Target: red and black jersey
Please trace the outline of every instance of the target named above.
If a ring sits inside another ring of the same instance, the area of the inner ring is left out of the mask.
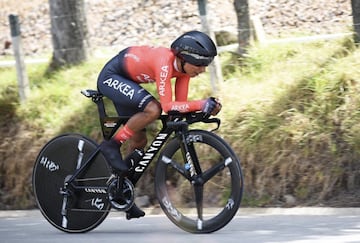
[[[125,71],[130,79],[138,83],[156,83],[157,89],[160,99],[160,101],[163,111],[167,112],[170,110],[176,110],[182,112],[188,112],[201,110],[202,101],[187,101],[190,76],[176,70],[175,56],[170,49],[162,47],[138,46],[128,48],[119,64],[124,66],[120,67]],[[176,78],[174,90],[175,95],[173,95],[173,90],[171,82],[171,78]]]

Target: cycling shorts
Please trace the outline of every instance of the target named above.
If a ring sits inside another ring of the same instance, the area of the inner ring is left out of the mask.
[[[107,63],[102,70],[99,75],[97,85],[98,89],[101,93],[112,101],[119,116],[131,116],[135,114],[144,110],[147,104],[151,101],[156,99],[152,95],[137,83],[130,79],[127,74],[123,67],[123,63],[122,59],[124,54],[126,53],[126,49],[125,49]]]

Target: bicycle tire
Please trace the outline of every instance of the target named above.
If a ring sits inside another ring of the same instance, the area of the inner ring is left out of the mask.
[[[175,225],[184,230],[191,233],[210,233],[218,230],[227,225],[236,214],[241,202],[243,190],[243,177],[239,159],[227,143],[221,138],[215,134],[204,130],[190,130],[188,138],[191,137],[193,142],[196,153],[199,159],[199,163],[203,172],[207,171],[220,163],[224,163],[225,160],[232,161],[208,181],[204,185],[203,198],[202,219],[200,222],[196,208],[194,194],[194,188],[190,180],[186,178],[176,169],[168,163],[168,158],[176,162],[180,169],[186,170],[184,154],[181,150],[181,141],[177,138],[172,139],[163,149],[158,159],[155,171],[155,188],[157,197],[160,205],[165,214]]]
[[[42,214],[48,222],[58,229],[70,233],[81,233],[89,231],[101,224],[108,214],[111,206],[107,198],[107,193],[103,190],[85,190],[86,187],[97,186],[101,185],[106,186],[106,182],[110,175],[110,170],[106,161],[102,154],[98,153],[89,167],[81,174],[76,178],[76,185],[84,186],[82,190],[73,190],[68,197],[65,220],[61,212],[63,208],[64,196],[60,193],[61,189],[64,185],[64,180],[70,177],[79,166],[78,161],[84,163],[97,148],[97,144],[87,137],[77,134],[65,134],[56,137],[49,141],[41,150],[36,160],[33,171],[32,179],[34,195],[38,206]],[[78,152],[82,149],[82,153]]]

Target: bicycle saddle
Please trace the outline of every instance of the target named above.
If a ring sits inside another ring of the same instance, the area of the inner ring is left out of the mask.
[[[81,93],[85,96],[89,98],[101,97],[103,96],[99,91],[95,90],[88,89],[86,90],[81,90]]]

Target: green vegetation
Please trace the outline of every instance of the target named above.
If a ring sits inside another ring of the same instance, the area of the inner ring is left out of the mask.
[[[231,142],[242,158],[247,192],[246,199],[250,204],[261,205],[286,205],[285,195],[290,195],[296,199],[298,204],[309,204],[359,205],[358,200],[346,200],[349,194],[356,197],[355,192],[360,183],[359,171],[360,167],[359,158],[359,110],[360,52],[349,38],[341,41],[321,42],[308,44],[274,45],[249,49],[249,56],[237,65],[241,67],[237,77],[229,76],[234,96],[227,92],[225,103],[238,103],[226,115],[231,117],[222,131],[227,139]]]
[[[286,199],[289,195],[296,199],[296,205],[313,205],[317,204],[347,206],[360,206],[359,194],[357,189],[360,185],[360,112],[360,51],[349,38],[338,41],[325,41],[314,43],[294,43],[251,47],[245,59],[229,53],[221,54],[225,82],[218,93],[223,103],[223,109],[219,116],[222,120],[222,125],[218,133],[232,145],[241,159],[245,180],[244,206],[291,206]],[[98,141],[101,137],[95,105],[79,93],[81,89],[96,88],[97,75],[106,60],[92,60],[84,64],[52,72],[47,72],[47,65],[31,65],[27,66],[31,87],[31,95],[25,104],[18,104],[18,97],[15,70],[11,68],[0,69],[0,132],[2,139],[0,143],[0,194],[0,208],[30,208],[34,206],[31,190],[31,172],[34,159],[45,142],[55,135],[66,132],[74,132],[83,133]],[[207,97],[212,93],[207,73],[191,81],[190,99]],[[140,185],[147,193],[153,193],[152,184],[145,180],[148,186]],[[154,95],[155,90],[153,85],[146,85]],[[150,133],[156,130],[156,126],[152,126]]]

